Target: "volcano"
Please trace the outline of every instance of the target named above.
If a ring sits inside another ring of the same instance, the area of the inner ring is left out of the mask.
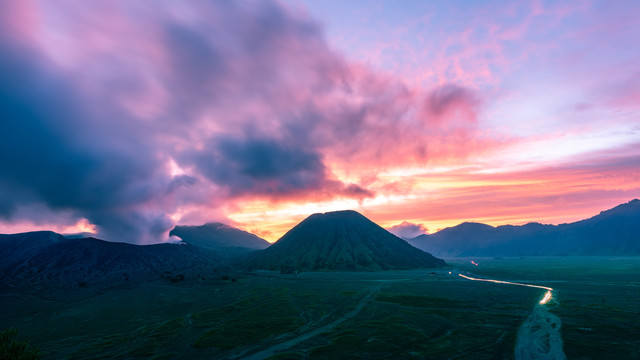
[[[208,223],[201,226],[176,226],[169,234],[177,236],[184,242],[191,245],[213,251],[218,257],[225,258],[230,258],[246,252],[265,249],[270,245],[267,241],[255,235],[233,227],[220,223]]]
[[[355,211],[339,211],[311,215],[293,228],[269,248],[252,253],[246,260],[249,267],[255,269],[275,270],[294,269],[298,271],[321,270],[368,271],[443,267],[444,261],[412,246]]]

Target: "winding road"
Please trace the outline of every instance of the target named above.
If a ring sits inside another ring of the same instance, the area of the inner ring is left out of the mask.
[[[564,360],[566,357],[563,351],[563,344],[560,331],[561,325],[560,319],[555,315],[549,312],[546,305],[552,297],[553,289],[549,287],[489,279],[484,279],[467,276],[462,274],[458,274],[459,276],[469,280],[489,282],[501,284],[530,287],[544,289],[546,292],[540,301],[535,304],[532,312],[523,323],[518,331],[515,350],[515,356],[517,360],[536,360],[540,359],[551,360]]]
[[[516,360],[535,360],[539,359],[552,360],[566,360],[563,350],[563,344],[560,332],[561,322],[557,316],[549,312],[546,305],[553,295],[553,288],[536,285],[473,277],[461,274],[457,274],[461,277],[471,281],[480,281],[500,284],[538,288],[546,291],[540,301],[536,303],[531,313],[520,327],[517,336],[515,354]],[[329,331],[333,329],[345,321],[355,317],[379,291],[380,287],[376,286],[369,289],[363,293],[361,298],[353,309],[331,322],[324,325],[316,324],[310,324],[306,329],[302,328],[296,331],[279,336],[280,342],[258,351],[260,345],[244,349],[232,354],[228,354],[229,359],[255,360],[267,358],[281,351],[288,349],[297,344]]]

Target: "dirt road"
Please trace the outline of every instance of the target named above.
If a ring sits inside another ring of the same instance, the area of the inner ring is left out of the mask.
[[[331,330],[345,321],[356,316],[377,293],[380,289],[380,287],[373,287],[375,288],[370,288],[352,310],[330,323],[307,331],[287,340],[255,353],[242,357],[242,355],[234,358],[239,358],[243,360],[261,360],[269,357],[280,351],[286,350],[299,343]]]

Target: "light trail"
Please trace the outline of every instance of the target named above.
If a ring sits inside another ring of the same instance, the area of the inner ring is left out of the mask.
[[[546,304],[546,303],[551,299],[552,295],[551,291],[549,289],[543,298],[539,303],[542,305]]]
[[[469,280],[537,288],[547,290],[545,294],[519,329],[516,341],[515,356],[516,360],[545,359],[550,359],[565,360],[566,356],[563,351],[562,346],[562,338],[560,332],[561,322],[559,318],[549,312],[545,305],[552,297],[553,288],[542,286],[488,279],[481,279],[471,277],[458,273],[459,276]]]
[[[461,277],[465,278],[469,280],[478,281],[482,281],[496,283],[504,284],[521,286],[537,288],[548,290],[549,292],[553,291],[553,289],[549,287],[519,283],[503,281],[496,280],[486,279],[473,278],[462,274],[457,274]]]

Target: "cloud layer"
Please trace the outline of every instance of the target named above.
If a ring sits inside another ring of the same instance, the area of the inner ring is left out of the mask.
[[[625,198],[640,188],[627,163],[637,164],[635,154],[624,146],[638,143],[637,102],[638,52],[635,45],[638,6],[530,4],[477,4],[462,12],[456,4],[410,3],[396,15],[403,21],[371,24],[347,33],[342,42],[327,38],[324,27],[299,5],[287,5],[275,1],[159,3],[117,1],[55,2],[28,0],[18,2],[0,1],[0,163],[0,224],[56,225],[60,228],[95,225],[103,239],[141,243],[163,242],[175,222],[233,221],[231,215],[241,213],[270,214],[275,208],[290,219],[289,205],[307,211],[310,204],[356,204],[389,226],[407,220],[433,225],[426,217],[464,220],[485,210],[522,218],[528,205],[548,198],[559,203],[558,190],[570,194],[572,212],[589,197],[598,198],[619,190],[609,179],[623,173]],[[609,157],[611,166],[591,170],[587,179],[577,176],[593,157]],[[516,188],[537,181],[546,183],[535,196],[523,197]],[[246,223],[246,227],[281,233],[283,221],[275,228],[262,228],[259,221]],[[376,19],[374,7],[369,17],[346,16],[350,22]],[[380,20],[390,21],[382,4]],[[457,203],[473,204],[460,212]],[[620,154],[606,154],[618,147]]]
[[[37,206],[67,213],[71,222],[85,217],[109,240],[145,243],[163,241],[177,218],[171,214],[188,213],[190,208],[216,209],[237,198],[290,199],[372,198],[376,192],[363,181],[380,168],[466,155],[468,148],[462,144],[474,136],[475,109],[479,102],[471,90],[449,84],[424,93],[362,66],[348,62],[326,44],[321,27],[305,13],[272,2],[163,4],[151,6],[126,2],[99,2],[92,6],[70,3],[23,2],[2,4],[4,16],[15,20],[3,22],[0,43],[0,114],[6,126],[0,135],[0,158],[4,168],[0,176],[0,216],[13,221],[22,221],[18,206]],[[373,172],[358,171],[346,181],[335,175],[369,167]]]

